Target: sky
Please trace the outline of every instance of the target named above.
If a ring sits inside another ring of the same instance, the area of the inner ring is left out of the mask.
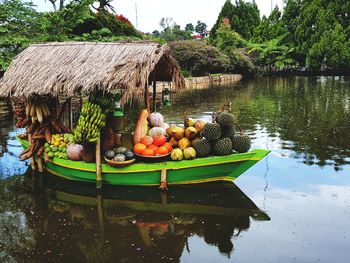
[[[112,2],[116,10],[117,14],[122,14],[128,18],[138,29],[146,33],[161,29],[159,23],[162,17],[171,17],[183,29],[187,23],[191,23],[196,26],[198,20],[206,23],[209,29],[214,25],[225,0],[116,0]],[[256,0],[261,15],[269,15],[271,10],[271,0]],[[32,0],[34,4],[38,6],[37,11],[52,11],[53,9],[51,3],[47,0]],[[272,0],[272,6],[278,5],[281,9],[283,5],[283,0]],[[136,21],[136,8],[137,6],[137,24]]]

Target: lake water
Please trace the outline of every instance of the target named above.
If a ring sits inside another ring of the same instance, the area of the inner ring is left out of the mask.
[[[167,193],[160,193],[157,189],[141,188],[117,188],[105,187],[101,194],[91,186],[67,184],[46,174],[40,177],[26,171],[26,164],[18,161],[17,156],[21,149],[15,139],[18,132],[10,120],[1,120],[0,129],[0,262],[327,262],[349,262],[350,251],[350,79],[342,77],[292,77],[288,78],[261,78],[244,82],[234,87],[224,87],[190,91],[177,95],[171,107],[161,110],[170,122],[179,123],[185,110],[194,118],[210,119],[210,113],[219,109],[222,104],[232,101],[233,111],[238,121],[253,141],[253,148],[269,149],[271,154],[237,179],[234,184],[178,187],[171,187]]]

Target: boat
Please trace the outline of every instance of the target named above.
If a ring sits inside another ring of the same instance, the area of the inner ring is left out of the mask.
[[[168,185],[194,184],[218,181],[227,181],[231,182],[237,178],[269,153],[269,150],[255,149],[246,153],[235,153],[224,156],[213,156],[191,160],[184,160],[180,162],[170,161],[151,163],[136,163],[126,167],[118,168],[109,166],[106,164],[101,164],[102,180],[102,184],[118,185],[151,186],[159,186],[162,172],[166,171],[166,180]],[[86,163],[82,161],[71,161],[58,158],[54,158],[46,162],[46,170],[52,174],[70,180],[84,182],[96,183],[96,163]],[[30,142],[18,138],[23,148],[27,148]]]
[[[62,178],[72,181],[95,183],[97,188],[101,188],[103,184],[110,185],[141,186],[159,186],[164,189],[171,185],[196,184],[217,181],[227,181],[231,182],[268,154],[268,150],[257,149],[244,153],[234,153],[223,156],[212,156],[177,162],[157,159],[150,163],[142,160],[125,167],[112,167],[103,162],[101,157],[107,149],[111,149],[115,146],[127,146],[116,142],[124,130],[124,120],[120,112],[121,106],[143,96],[145,109],[141,111],[134,133],[145,136],[144,132],[151,110],[157,112],[156,94],[158,81],[171,83],[172,92],[186,89],[184,77],[168,46],[152,42],[121,42],[115,43],[67,42],[65,43],[51,43],[30,45],[13,61],[0,82],[0,97],[10,97],[12,102],[17,98],[20,105],[16,109],[17,127],[26,128],[25,132],[18,137],[20,144],[26,149],[19,155],[22,161],[30,159],[32,171],[37,169],[40,174],[46,170],[50,173]],[[53,137],[63,133],[70,134],[73,138],[92,158],[86,162],[68,160],[67,145],[70,141],[55,141]],[[108,128],[111,132],[112,146],[103,148],[106,140],[101,128]],[[170,98],[170,91],[163,90],[164,105]],[[149,89],[152,85],[153,107],[151,105]],[[96,64],[104,68],[97,71]],[[106,59],[105,54],[115,54]],[[163,133],[163,144],[167,141]],[[134,135],[133,144],[137,142]]]

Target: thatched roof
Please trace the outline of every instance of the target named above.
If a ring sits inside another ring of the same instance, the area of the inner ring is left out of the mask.
[[[124,103],[134,97],[143,95],[147,82],[154,79],[158,81],[173,81],[175,89],[185,89],[185,82],[178,65],[167,45],[162,46],[153,42],[119,42],[115,43],[87,42],[53,42],[55,43],[37,44],[31,45],[16,57],[0,81],[0,97],[10,96],[21,97],[42,96],[46,95],[53,96],[64,93],[68,96],[73,96],[75,91],[90,92],[97,88],[106,91],[110,91],[118,87],[125,88],[126,91],[122,99]]]

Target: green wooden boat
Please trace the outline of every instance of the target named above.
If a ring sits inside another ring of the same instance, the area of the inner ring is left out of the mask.
[[[102,184],[121,185],[156,186],[160,186],[160,177],[162,171],[166,171],[167,185],[175,185],[203,183],[217,181],[233,181],[243,173],[268,154],[269,150],[255,149],[249,152],[240,154],[234,154],[223,156],[213,156],[205,158],[200,158],[192,160],[183,160],[179,162],[172,161],[168,161],[153,163],[138,163],[122,168],[117,168],[102,164]],[[76,181],[96,183],[96,163],[86,163],[82,161],[74,161],[55,158],[46,163],[47,171],[57,176]],[[24,148],[28,147],[28,141],[24,140],[18,139]]]

